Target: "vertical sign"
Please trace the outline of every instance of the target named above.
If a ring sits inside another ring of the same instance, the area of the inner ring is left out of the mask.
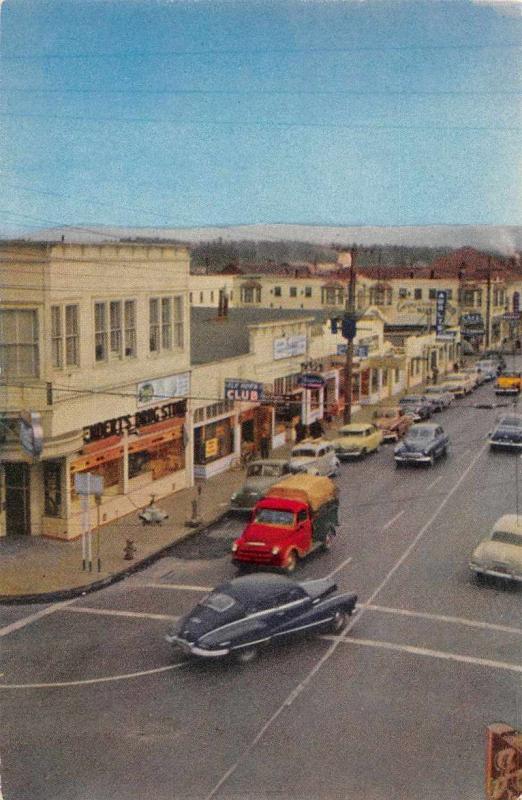
[[[445,316],[447,300],[447,292],[442,290],[437,292],[436,299],[436,335],[439,335],[443,332],[445,323]]]

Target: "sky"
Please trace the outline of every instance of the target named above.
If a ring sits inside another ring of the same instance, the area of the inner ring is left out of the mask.
[[[59,225],[189,226],[285,223],[324,225],[522,225],[522,3],[493,0],[391,0],[210,0],[3,0],[0,13],[0,236]]]

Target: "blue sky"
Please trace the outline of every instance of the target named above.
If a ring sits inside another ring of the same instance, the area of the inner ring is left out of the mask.
[[[169,226],[282,222],[331,225],[522,224],[522,139],[522,4],[450,0],[301,2],[114,0],[5,0],[1,8],[1,81],[0,234],[59,224]]]

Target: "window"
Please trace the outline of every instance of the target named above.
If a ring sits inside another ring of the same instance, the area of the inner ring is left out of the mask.
[[[161,298],[161,349],[172,349],[172,298]]]
[[[337,305],[342,304],[344,300],[342,288],[328,287],[322,287],[322,303],[326,305]]]
[[[160,346],[160,334],[159,311],[159,298],[154,298],[149,300],[149,352],[159,352]]]
[[[400,371],[397,367],[395,370],[395,374],[394,378],[396,383],[399,382],[400,378]]]
[[[193,294],[191,291],[189,294],[189,300],[190,304],[193,304]]]
[[[292,297],[297,297],[297,287],[290,287],[289,292],[289,296]]]
[[[414,299],[417,300],[421,300],[422,298],[422,293],[423,295],[422,289],[418,288],[417,287],[414,291]]]
[[[312,287],[308,287],[310,286],[306,287],[305,288],[305,297],[309,298],[312,297]]]
[[[246,286],[242,286],[240,292],[241,290],[241,301],[245,303],[259,303],[261,300],[261,287]]]
[[[429,299],[432,300],[436,300],[437,296],[437,290],[435,289],[429,289]]]
[[[213,303],[214,301],[214,291],[211,291],[210,294],[210,302]]]
[[[199,299],[200,304],[203,304],[204,301],[203,296],[204,298],[203,292],[200,292]]]
[[[409,293],[407,288],[401,287],[403,288],[399,288],[399,293],[398,291],[399,297],[399,298],[403,299],[407,297],[408,297]]]
[[[106,304],[102,302],[97,302],[95,305],[95,359],[97,362],[106,360],[107,356],[107,323]]]
[[[62,310],[60,306],[51,306],[51,333],[52,355],[52,367],[61,369],[63,366],[63,349],[62,326]]]
[[[174,347],[182,349],[184,346],[183,317],[183,298],[180,296],[174,298]]]
[[[65,361],[67,366],[79,366],[79,318],[77,305],[65,305]]]
[[[281,286],[275,286],[274,289],[274,296],[279,297],[281,297]]]
[[[1,309],[0,314],[0,365],[2,377],[22,377],[37,376],[39,371],[38,323],[36,310],[20,309]]]
[[[136,357],[136,305],[134,300],[127,300],[124,304],[124,324],[125,352],[125,357]]]
[[[79,328],[78,305],[66,305],[65,308],[58,306],[51,306],[51,336],[52,364],[55,369],[63,369],[64,363],[68,366],[79,366]],[[64,319],[65,321],[65,331],[64,328]]]
[[[110,355],[113,357],[120,358],[122,353],[122,306],[121,301],[110,301],[109,306],[110,344]]]
[[[452,289],[446,289],[447,300],[450,301],[452,298]]]
[[[230,301],[234,300],[233,299],[233,291],[231,290],[229,294]]]

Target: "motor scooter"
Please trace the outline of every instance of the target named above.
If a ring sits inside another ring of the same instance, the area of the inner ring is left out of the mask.
[[[168,518],[168,514],[154,504],[155,496],[152,494],[150,504],[138,515],[143,525],[154,524],[161,524],[164,520]]]

